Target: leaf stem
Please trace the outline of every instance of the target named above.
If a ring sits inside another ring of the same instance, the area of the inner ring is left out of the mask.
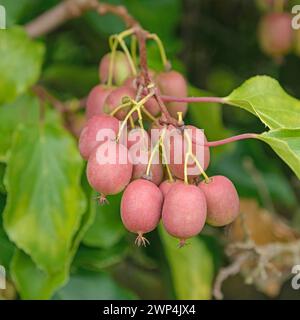
[[[246,134],[242,134],[230,137],[231,138],[221,139],[223,140],[212,141],[204,143],[204,146],[210,147],[214,147],[224,145],[233,142],[241,140],[250,139],[256,139],[258,138],[258,134],[252,133],[244,133]],[[194,141],[192,142],[198,144],[199,144]]]
[[[170,70],[171,66],[170,63],[167,58],[164,46],[161,40],[158,36],[157,34],[150,34],[146,37],[149,39],[151,39],[155,41],[157,45],[160,52],[162,62],[165,69],[166,70]]]
[[[165,102],[181,102],[192,103],[203,102],[222,103],[226,103],[226,101],[224,98],[218,97],[181,97],[169,96],[161,95],[160,98]]]

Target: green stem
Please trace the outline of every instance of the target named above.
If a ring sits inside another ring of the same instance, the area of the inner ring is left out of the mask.
[[[157,34],[150,34],[149,33],[148,38],[154,40],[156,43],[159,49],[161,57],[161,59],[165,69],[168,70],[170,69],[170,64],[167,58],[164,46],[161,40],[158,36]]]

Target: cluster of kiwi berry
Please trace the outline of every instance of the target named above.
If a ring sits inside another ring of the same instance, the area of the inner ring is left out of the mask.
[[[90,184],[99,194],[99,203],[106,203],[106,195],[114,195],[124,191],[121,204],[121,217],[124,225],[129,231],[137,234],[136,244],[145,246],[148,241],[143,235],[154,230],[161,220],[167,232],[180,240],[179,245],[183,246],[188,238],[195,236],[203,229],[205,222],[213,226],[224,226],[232,222],[239,215],[239,199],[238,194],[232,182],[224,176],[215,176],[208,178],[205,173],[210,161],[210,151],[203,131],[193,126],[177,126],[163,121],[161,103],[154,92],[167,96],[187,97],[187,84],[185,78],[179,73],[173,70],[157,73],[150,71],[151,85],[144,87],[139,75],[134,75],[126,55],[120,51],[105,55],[100,62],[99,72],[101,83],[92,89],[87,99],[86,112],[87,122],[80,135],[79,148],[82,157],[87,160],[87,177]],[[182,118],[187,111],[187,103],[167,102],[165,106],[172,117],[179,116],[178,123],[183,122]],[[99,139],[99,132],[104,129],[110,130],[112,136],[103,140]],[[111,152],[114,156],[114,162],[101,161],[101,157]],[[180,161],[174,161],[174,155],[177,151],[179,144],[181,151]],[[158,136],[150,138],[150,130],[158,129]],[[196,147],[202,142],[202,151],[196,155]],[[199,181],[201,173],[206,179]],[[148,123],[148,132],[143,126]],[[170,157],[166,161],[167,150]],[[157,155],[156,162],[153,155]],[[166,138],[172,135],[172,139]]]

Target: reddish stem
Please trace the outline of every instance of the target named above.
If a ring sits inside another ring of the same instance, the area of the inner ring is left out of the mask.
[[[204,146],[211,147],[220,146],[229,143],[241,140],[250,139],[255,139],[259,136],[257,134],[253,133],[246,133],[244,134],[238,135],[228,138],[220,140],[207,142],[208,143],[204,143]],[[196,143],[193,139],[193,143],[199,144],[200,143]]]
[[[189,103],[206,102],[223,103],[227,102],[223,99],[225,98],[215,97],[178,97],[161,95],[161,99],[165,102],[184,102]]]

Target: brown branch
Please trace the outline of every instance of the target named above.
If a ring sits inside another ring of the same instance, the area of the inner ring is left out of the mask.
[[[30,37],[35,38],[47,34],[60,26],[68,20],[73,19],[82,15],[86,11],[94,9],[99,5],[97,0],[65,0],[56,6],[42,14],[38,17],[32,21],[25,25],[25,29]]]
[[[282,275],[273,262],[279,259],[286,265],[292,265],[297,263],[300,255],[300,240],[296,240],[292,242],[283,243],[277,242],[270,243],[263,245],[257,245],[251,240],[244,242],[237,242],[229,245],[226,251],[227,255],[231,257],[233,261],[229,266],[221,269],[216,278],[213,293],[216,299],[222,299],[223,295],[221,289],[223,282],[231,276],[237,274],[242,271],[243,265],[249,263],[253,264],[254,261],[256,266],[252,266],[247,277],[252,280],[256,278],[263,280],[267,277],[267,269],[279,275]],[[286,254],[290,254],[292,261],[288,260]]]
[[[123,6],[118,6],[105,3],[99,3],[98,0],[66,0],[53,8],[47,11],[26,25],[25,28],[28,34],[33,38],[41,36],[49,33],[57,28],[63,24],[67,21],[79,17],[88,11],[93,10],[97,11],[100,15],[104,15],[109,13],[113,14],[117,16],[123,20],[127,27],[132,27],[139,26],[139,23],[128,13],[127,9]]]
[[[123,20],[127,27],[139,27],[140,25],[128,12],[126,8],[123,6],[122,5],[118,6],[105,3],[98,3],[97,8],[97,10],[100,15],[104,15],[110,13],[117,16]]]
[[[68,111],[64,103],[59,100],[53,96],[43,87],[39,85],[35,85],[32,89],[33,92],[43,103],[47,101],[51,103],[55,109],[61,113],[67,112]]]
[[[242,266],[247,260],[249,256],[249,253],[245,253],[245,254],[238,257],[232,264],[225,268],[222,268],[218,274],[216,278],[213,290],[213,295],[216,299],[221,300],[223,299],[223,294],[221,289],[224,281],[231,276],[238,274],[240,271]]]
[[[135,32],[139,46],[140,60],[141,72],[140,81],[145,87],[146,91],[155,90],[154,98],[156,99],[160,107],[162,115],[161,122],[163,124],[171,124],[178,127],[178,121],[171,116],[166,107],[163,100],[160,97],[156,88],[147,88],[151,81],[148,68],[146,43],[149,32],[143,29],[140,25],[128,12],[124,6],[118,6],[105,3],[100,3],[96,0],[66,0],[41,15],[25,26],[27,33],[34,38],[47,34],[60,26],[65,22],[71,19],[79,17],[87,11],[94,10],[101,15],[104,15],[110,13],[120,17],[124,22],[127,27],[135,28]],[[57,103],[53,103],[55,107]]]

